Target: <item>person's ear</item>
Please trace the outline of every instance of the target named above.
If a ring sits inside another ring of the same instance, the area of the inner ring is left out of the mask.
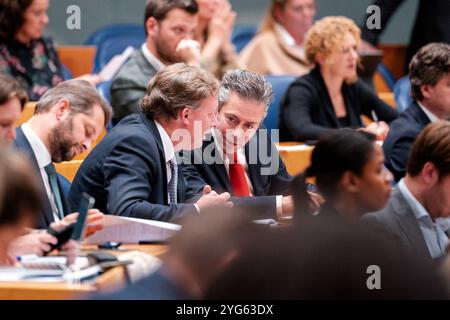
[[[157,20],[153,17],[149,17],[146,22],[145,24],[147,33],[150,37],[151,36],[155,35],[158,31],[159,25]]]
[[[423,84],[425,85],[421,85],[420,88],[422,94],[424,98],[429,99],[431,98],[432,94],[432,87],[434,86],[427,84]]]
[[[64,99],[59,100],[56,105],[55,108],[55,115],[57,120],[59,121],[63,119],[70,111],[70,102],[68,99],[62,98]]]
[[[359,186],[359,182],[360,178],[357,175],[350,171],[345,171],[347,172],[344,172],[340,180],[341,180],[340,184],[343,189],[344,190],[350,193],[355,193],[359,192],[360,187]]]
[[[317,52],[315,58],[318,64],[322,65],[326,64],[327,60],[326,56],[321,52]]]
[[[187,107],[184,107],[179,113],[179,118],[184,125],[187,126],[188,126],[191,120],[192,109]]]
[[[433,163],[429,162],[427,162],[423,167],[421,173],[420,172],[423,182],[428,186],[432,186],[439,182],[439,174],[438,170]]]

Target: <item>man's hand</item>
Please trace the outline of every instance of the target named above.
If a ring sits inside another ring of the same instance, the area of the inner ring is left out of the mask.
[[[291,196],[283,196],[282,201],[282,215],[279,217],[277,218],[284,218],[282,217],[292,216],[292,215],[294,212],[294,204],[293,197]]]
[[[88,214],[86,220],[86,229],[85,236],[88,237],[99,231],[103,229],[102,222],[102,221],[104,214],[97,209],[92,209],[87,212],[89,213]],[[72,213],[72,214],[65,216],[63,220],[62,221],[65,225],[69,225],[76,222],[76,221],[78,217],[78,213]]]
[[[50,251],[52,245],[57,245],[57,239],[53,236],[46,232],[46,230],[38,230],[29,233],[18,238],[13,241],[9,246],[8,250],[8,254],[13,257],[24,255],[30,255],[32,254],[40,256],[44,255],[44,253]]]
[[[194,40],[187,40],[185,39],[180,41],[176,49],[176,53],[178,53],[183,61],[188,64],[191,65],[196,66],[200,66],[201,54],[201,48],[200,43]]]
[[[229,201],[230,197],[231,197],[229,193],[226,192],[219,195],[214,191],[212,189],[208,184],[207,186],[205,186],[203,191],[203,195],[196,203],[200,210],[203,210],[204,208],[213,207],[211,206],[218,207],[216,206],[222,207],[226,207],[230,208],[233,207],[233,203]]]

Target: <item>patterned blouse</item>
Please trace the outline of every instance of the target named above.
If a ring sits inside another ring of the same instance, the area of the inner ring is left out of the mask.
[[[62,67],[51,39],[47,38],[42,38],[32,41],[30,45],[26,45],[16,41],[12,41],[0,44],[0,72],[5,73],[17,79],[28,93],[30,101],[38,101],[41,96],[49,89],[64,81],[64,77],[62,73]]]

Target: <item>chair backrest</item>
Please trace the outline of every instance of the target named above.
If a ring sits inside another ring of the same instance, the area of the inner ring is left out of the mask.
[[[28,121],[34,115],[36,107],[36,102],[28,102],[24,107],[24,108],[19,119],[15,124],[16,128],[17,127]]]
[[[236,26],[235,26],[231,37],[231,41],[235,47],[236,50],[239,54],[243,48],[249,43],[252,38],[256,35],[257,31],[257,27],[253,26],[243,25],[238,25]]]
[[[411,89],[409,77],[406,76],[401,78],[395,83],[394,88],[394,92],[396,104],[399,111],[400,112],[401,112],[405,111],[412,102],[411,91]]]
[[[377,71],[381,76],[387,85],[391,92],[393,90],[395,82],[395,78],[387,67],[387,66],[382,63],[379,63],[377,67]]]
[[[139,24],[116,24],[101,28],[89,37],[85,44],[88,45],[95,45],[97,48],[96,55],[94,61],[93,73],[97,73],[116,55],[122,53],[129,45],[135,48],[139,48],[145,40],[145,31],[143,26]]]
[[[105,81],[97,85],[97,90],[104,99],[111,103],[111,96],[110,89],[112,81],[110,79],[109,81]]]
[[[274,129],[278,129],[279,113],[280,105],[285,94],[285,93],[289,86],[297,77],[293,76],[266,76],[266,79],[271,83],[274,93],[274,97],[273,101],[269,107],[268,113],[264,121],[264,126],[269,130]]]

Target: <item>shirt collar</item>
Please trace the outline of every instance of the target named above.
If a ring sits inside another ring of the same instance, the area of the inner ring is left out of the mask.
[[[419,106],[423,111],[432,123],[439,121],[439,118],[427,108],[420,102],[418,100],[417,102]]]
[[[298,47],[294,39],[285,28],[281,25],[277,23],[275,23],[275,28],[276,32],[281,39],[282,39],[284,43],[290,47]]]
[[[52,163],[51,156],[47,148],[42,141],[26,122],[21,127],[24,134],[30,144],[34,154],[38,163],[39,168],[44,168],[48,165]]]
[[[165,66],[162,62],[151,53],[148,48],[146,43],[143,43],[141,47],[141,50],[146,60],[158,71],[164,68]]]
[[[154,123],[155,121],[156,126],[161,138],[163,146],[165,158],[166,162],[168,162],[173,159],[174,159],[175,155],[174,147],[172,142],[169,136],[165,130],[159,122],[155,120]]]

